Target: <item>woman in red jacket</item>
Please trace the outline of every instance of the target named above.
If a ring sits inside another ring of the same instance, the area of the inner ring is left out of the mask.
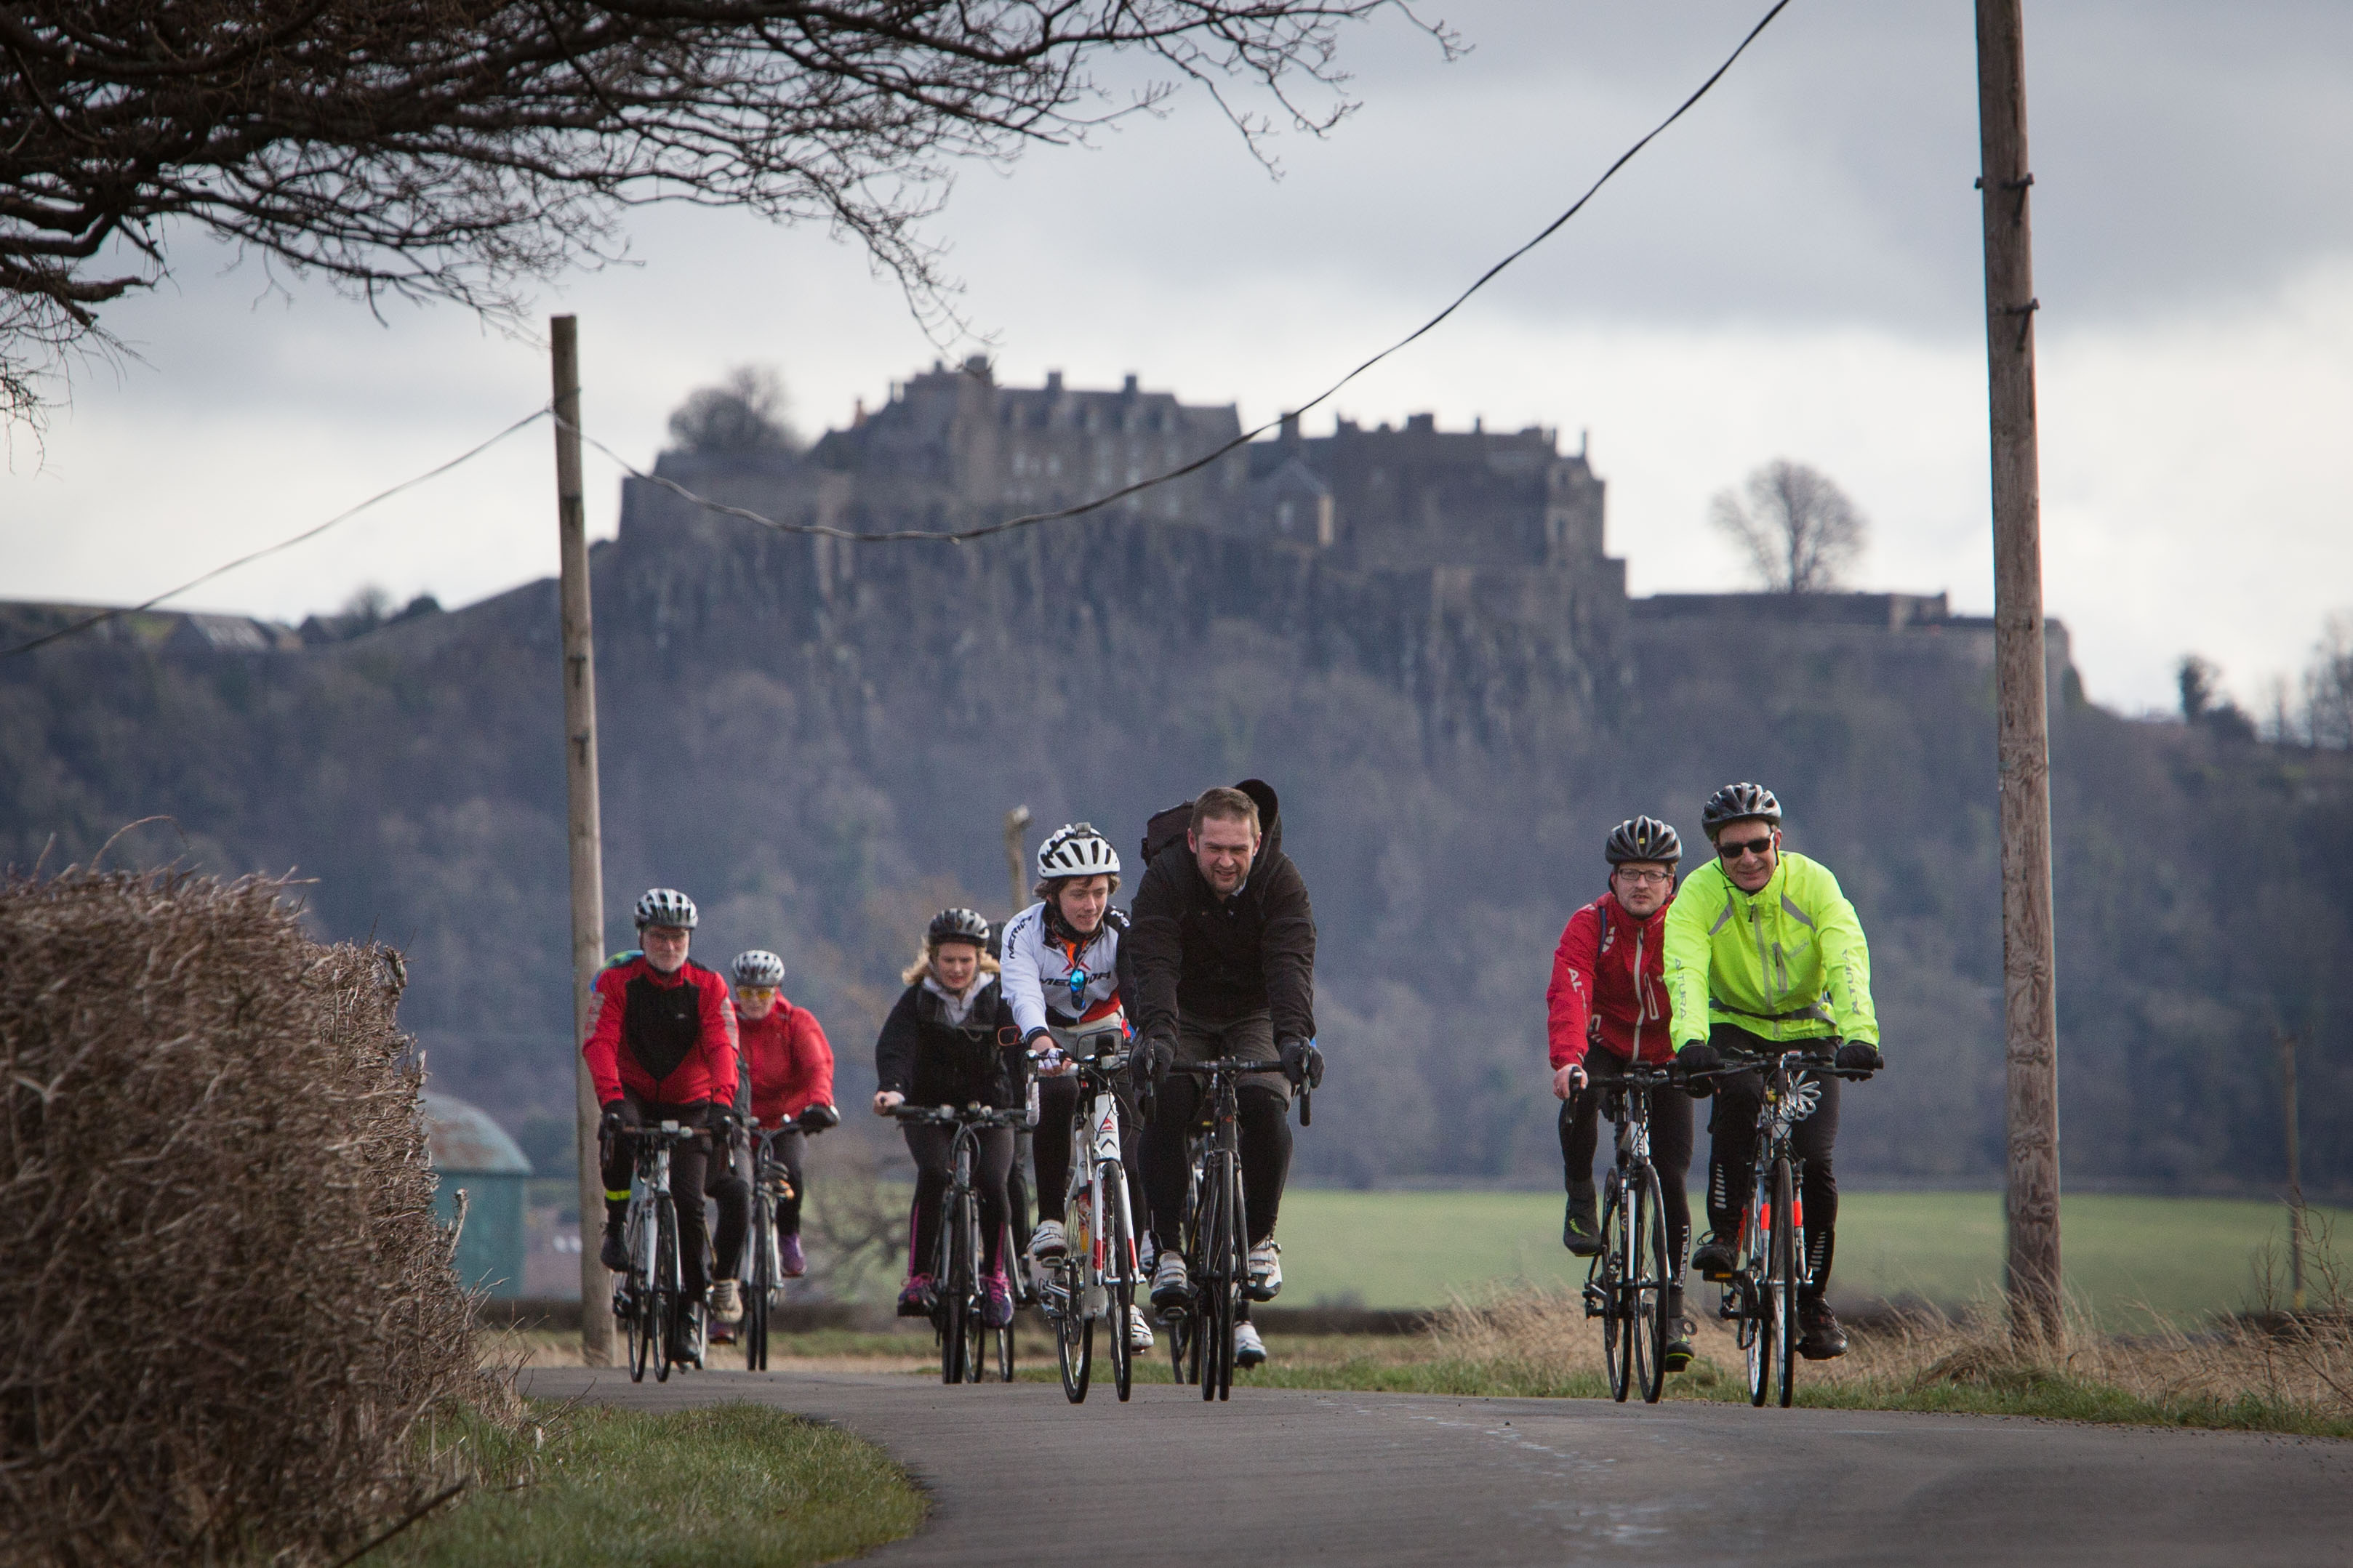
[[[1556,950],[1547,999],[1553,1093],[1563,1101],[1558,1125],[1568,1197],[1563,1240],[1572,1253],[1587,1258],[1600,1252],[1593,1169],[1600,1100],[1633,1060],[1662,1067],[1674,1060],[1661,952],[1665,913],[1672,900],[1682,846],[1672,826],[1643,816],[1622,823],[1609,836],[1604,853],[1611,867],[1609,892],[1570,916]],[[1683,1371],[1694,1354],[1681,1283],[1690,1226],[1686,1178],[1694,1143],[1694,1110],[1688,1095],[1673,1092],[1654,1095],[1651,1110],[1651,1158],[1661,1182],[1669,1237],[1671,1335],[1662,1358],[1667,1371]]]
[[[791,1192],[776,1205],[777,1254],[782,1273],[788,1278],[801,1277],[807,1265],[799,1236],[807,1135],[839,1124],[840,1118],[833,1100],[834,1053],[815,1015],[781,996],[784,963],[773,952],[754,949],[737,956],[732,967],[735,986],[734,1005],[751,1124],[755,1131],[774,1131],[773,1152],[786,1170]]]

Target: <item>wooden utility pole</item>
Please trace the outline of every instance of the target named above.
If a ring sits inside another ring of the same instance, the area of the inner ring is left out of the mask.
[[[2282,1058],[2290,1232],[2291,1285],[2291,1310],[2300,1313],[2305,1308],[2304,1258],[2306,1240],[2306,1213],[2300,1181],[2300,1143],[2298,1132],[2297,1083],[2295,1059],[2296,1037],[2284,1032],[2279,1037]]]
[[[567,315],[551,318],[559,530],[559,593],[563,663],[575,1045],[586,1037],[592,984],[604,958],[600,824],[591,606],[581,445],[576,318]],[[603,1182],[598,1166],[599,1107],[586,1063],[575,1051],[583,1362],[591,1366],[610,1365],[613,1326],[608,1277],[597,1256],[604,1215]]]
[[[1033,817],[1025,804],[1009,810],[1005,817],[1004,837],[1009,883],[1010,904],[1008,920],[1029,905],[1028,884],[1025,877],[1026,829]]]
[[[2063,1341],[2060,1226],[2060,1179],[2047,709],[2040,525],[2030,192],[2023,59],[2022,0],[1977,0],[1982,195],[1990,424],[2007,1067],[2007,1293],[2014,1338],[2056,1349]]]

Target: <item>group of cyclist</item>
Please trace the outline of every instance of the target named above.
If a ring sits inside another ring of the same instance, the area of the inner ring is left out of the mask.
[[[1567,1196],[1563,1241],[1573,1254],[1591,1258],[1603,1250],[1592,1172],[1601,1106],[1632,1063],[1672,1067],[1687,1093],[1661,1095],[1651,1109],[1651,1157],[1662,1186],[1670,1255],[1665,1369],[1682,1371],[1694,1356],[1683,1283],[1691,1226],[1686,1178],[1694,1149],[1694,1098],[1713,1099],[1705,1202],[1711,1232],[1690,1255],[1690,1267],[1709,1281],[1733,1278],[1764,1079],[1750,1063],[1806,1041],[1835,1046],[1829,1071],[1804,1070],[1815,1107],[1794,1130],[1809,1257],[1799,1297],[1799,1353],[1817,1361],[1843,1355],[1848,1342],[1825,1296],[1834,1254],[1837,1194],[1833,1159],[1841,1077],[1866,1077],[1883,1064],[1871,994],[1868,946],[1852,906],[1825,866],[1783,847],[1782,807],[1771,790],[1746,782],[1724,785],[1704,803],[1701,821],[1715,854],[1679,884],[1682,842],[1673,826],[1646,815],[1620,823],[1605,843],[1609,890],[1570,916],[1556,949],[1548,993],[1548,1040]]]
[[[1110,839],[1084,822],[1057,829],[1038,850],[1033,902],[996,932],[977,911],[949,908],[932,919],[875,1046],[878,1117],[909,1105],[1020,1108],[1030,1100],[1039,1217],[1026,1251],[1041,1265],[1062,1256],[1077,1081],[1054,1034],[1116,1019],[1126,1037],[1134,1116],[1123,1119],[1122,1151],[1145,1208],[1139,1238],[1155,1309],[1176,1310],[1189,1292],[1179,1224],[1201,1084],[1174,1064],[1234,1058],[1280,1066],[1240,1085],[1237,1114],[1251,1300],[1271,1300],[1283,1282],[1275,1229],[1292,1153],[1289,1101],[1323,1077],[1313,1009],[1316,929],[1303,878],[1283,850],[1276,792],[1253,778],[1158,815],[1145,830],[1143,876],[1129,913],[1113,906],[1124,866]],[[1671,1261],[1666,1370],[1689,1365],[1694,1329],[1683,1301],[1684,1258],[1706,1279],[1731,1279],[1763,1082],[1750,1062],[1810,1040],[1836,1045],[1831,1070],[1806,1073],[1817,1098],[1796,1134],[1808,1243],[1799,1348],[1810,1360],[1844,1354],[1847,1342],[1827,1301],[1838,1208],[1833,1161],[1841,1077],[1865,1077],[1882,1065],[1864,937],[1852,907],[1826,867],[1782,847],[1782,808],[1770,789],[1743,782],[1715,791],[1701,813],[1715,856],[1684,879],[1676,829],[1648,815],[1623,821],[1607,837],[1608,889],[1566,922],[1547,987],[1549,1052],[1567,1196],[1563,1241],[1579,1257],[1602,1250],[1593,1167],[1600,1121],[1630,1063],[1671,1068],[1681,1089],[1653,1102],[1650,1153],[1662,1183]],[[831,1048],[817,1019],[782,996],[783,963],[765,950],[734,960],[733,988],[687,956],[698,912],[683,893],[657,888],[637,903],[639,949],[616,956],[596,977],[584,1051],[605,1117],[606,1267],[622,1272],[632,1129],[669,1120],[706,1134],[672,1156],[673,1191],[708,1195],[719,1215],[706,1278],[703,1205],[678,1205],[684,1290],[719,1324],[737,1318],[751,1182],[743,1131],[770,1132],[791,1191],[777,1209],[777,1255],[786,1278],[806,1268],[798,1234],[805,1135],[838,1124]],[[1015,1300],[1007,1253],[1016,1133],[996,1124],[979,1129],[971,1179],[978,1199],[987,1326],[1009,1323]],[[954,1133],[934,1121],[902,1128],[917,1172],[901,1313],[925,1317]],[[1688,1193],[1696,1098],[1711,1100],[1706,1236],[1693,1250]],[[1256,1367],[1267,1355],[1244,1306],[1235,1325],[1234,1364]],[[1150,1349],[1153,1328],[1139,1306],[1124,1327],[1134,1350]]]

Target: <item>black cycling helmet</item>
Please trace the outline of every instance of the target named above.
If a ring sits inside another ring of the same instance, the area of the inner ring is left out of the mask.
[[[926,947],[935,948],[946,941],[964,942],[986,949],[989,942],[991,932],[989,922],[976,911],[961,908],[951,908],[940,911],[931,921],[926,933]]]
[[[1711,795],[1704,805],[1702,819],[1704,829],[1712,842],[1725,825],[1739,820],[1761,819],[1778,826],[1782,820],[1782,807],[1772,791],[1754,783],[1744,782],[1726,784]]]
[[[1678,864],[1683,854],[1679,836],[1671,825],[1646,815],[1621,822],[1609,835],[1605,849],[1605,858],[1612,868],[1634,861],[1664,863],[1671,866]]]

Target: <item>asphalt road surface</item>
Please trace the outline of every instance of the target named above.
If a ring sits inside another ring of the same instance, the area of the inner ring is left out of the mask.
[[[770,1404],[838,1424],[887,1448],[931,1494],[932,1516],[918,1536],[873,1554],[883,1564],[1088,1563],[1102,1568],[1273,1564],[1844,1563],[2295,1564],[2353,1563],[2353,1443],[2256,1435],[2085,1426],[2006,1418],[1669,1404],[1464,1398],[1238,1388],[1228,1405],[1205,1405],[1191,1389],[1140,1385],[1123,1407],[1102,1378],[1083,1406],[1070,1406],[1057,1384],[950,1387],[911,1374],[716,1372],[632,1385],[621,1371],[540,1369],[524,1373],[526,1393],[659,1410],[735,1399]]]

